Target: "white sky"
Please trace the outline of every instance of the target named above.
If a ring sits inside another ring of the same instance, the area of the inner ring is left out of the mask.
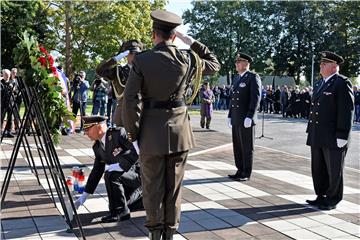
[[[169,2],[166,6],[165,8],[166,10],[174,13],[182,17],[182,14],[188,9],[192,9],[191,0],[169,0]],[[183,33],[187,33],[189,26],[185,25],[182,25],[177,28],[178,31]],[[175,39],[175,45],[176,43],[179,47],[185,49],[190,47],[182,43],[183,42],[178,39]]]

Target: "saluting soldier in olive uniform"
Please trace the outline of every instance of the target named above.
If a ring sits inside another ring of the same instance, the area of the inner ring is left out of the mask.
[[[125,118],[125,127],[131,136],[135,146],[139,140],[142,183],[144,194],[144,205],[147,217],[145,225],[150,230],[150,239],[173,239],[173,234],[179,225],[181,200],[181,185],[183,179],[188,150],[195,146],[185,100],[186,89],[189,83],[188,79],[195,75],[196,70],[202,70],[203,74],[213,74],[219,70],[220,65],[215,56],[206,46],[190,37],[174,31],[176,27],[182,23],[182,19],[173,13],[161,10],[157,10],[150,13],[153,20],[153,28],[152,37],[155,48],[136,55],[124,92]],[[184,43],[188,44],[193,52],[180,51],[172,42],[178,36]],[[138,120],[139,113],[136,108],[139,101],[136,95],[140,92],[142,98],[143,106],[140,122]],[[188,54],[194,57],[189,58]]]
[[[114,117],[114,123],[118,126],[123,126],[123,118],[122,113],[123,105],[122,101],[124,88],[130,71],[135,54],[136,54],[142,51],[143,45],[140,41],[136,40],[131,40],[124,43],[123,44],[120,49],[120,53],[113,57],[99,64],[99,65],[96,69],[96,73],[107,80],[111,81],[112,85],[117,101]],[[127,64],[124,66],[118,64],[119,61],[127,56]]]
[[[312,174],[315,192],[318,197],[314,200],[307,200],[308,204],[317,206],[322,210],[330,210],[336,208],[336,205],[342,200],[343,194],[343,173],[344,159],[346,155],[352,126],[352,121],[354,109],[354,96],[350,80],[346,77],[339,74],[339,64],[343,63],[343,58],[333,52],[325,51],[321,53],[320,72],[323,78],[319,80],[314,87],[313,95],[311,101],[309,120],[306,132],[308,132],[307,143],[311,148],[311,164]]]
[[[235,160],[235,164],[238,170],[234,175],[228,175],[230,178],[239,181],[245,181],[249,180],[251,175],[253,162],[254,139],[255,133],[255,126],[257,118],[257,109],[260,101],[261,87],[261,80],[258,74],[249,71],[250,63],[254,60],[249,55],[242,53],[238,53],[237,59],[235,65],[239,75],[235,78],[232,86],[230,108],[228,116],[228,121],[229,127],[232,127],[232,132],[233,148]]]
[[[110,214],[101,219],[102,222],[113,222],[126,220],[130,218],[130,209],[141,207],[142,187],[141,189],[140,172],[137,151],[129,140],[125,129],[120,127],[107,129],[106,118],[101,116],[83,116],[85,134],[92,140],[94,140],[93,150],[95,154],[95,160],[93,168],[88,178],[83,194],[74,202],[77,208],[85,202],[89,194],[93,194],[102,176],[105,172],[104,178],[108,197]]]

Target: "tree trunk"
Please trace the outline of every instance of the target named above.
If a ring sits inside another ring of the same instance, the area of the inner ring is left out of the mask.
[[[72,61],[72,2],[70,1],[66,1],[65,4],[65,40],[66,44],[65,48],[66,50],[65,69],[66,76],[70,79],[72,79],[73,75]]]

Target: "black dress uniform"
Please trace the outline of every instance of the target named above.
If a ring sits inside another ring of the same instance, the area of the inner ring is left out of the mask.
[[[95,160],[93,168],[88,178],[85,188],[86,193],[93,194],[105,170],[105,164],[111,165],[109,164],[119,163],[122,172],[116,171],[106,171],[104,176],[106,188],[108,196],[110,213],[109,218],[118,216],[128,218],[130,217],[129,213],[132,205],[138,204],[142,197],[142,191],[140,177],[140,171],[137,153],[132,144],[128,139],[126,132],[124,128],[111,128],[107,130],[106,135],[105,146],[101,146],[103,145],[101,141],[97,140],[93,146],[93,150],[95,154]],[[83,122],[86,122],[89,117],[85,117]],[[121,221],[126,219],[117,219]]]
[[[257,116],[257,109],[260,101],[261,87],[261,80],[259,75],[249,71],[247,71],[241,76],[239,75],[234,79],[231,92],[230,106],[228,118],[231,118],[232,132],[233,148],[236,168],[238,169],[235,175],[229,175],[230,178],[237,180],[246,179],[250,178],[252,170],[253,159],[254,141],[255,132],[254,125],[256,124]],[[244,128],[244,122],[245,118],[249,118],[253,120],[250,128]],[[252,58],[240,52],[241,57],[246,59],[251,63]]]
[[[351,83],[347,77],[335,73],[332,77],[325,82],[322,78],[314,87],[308,124],[306,132],[308,133],[307,141],[307,145],[311,146],[311,160],[312,174],[315,192],[318,197],[315,201],[306,200],[310,205],[318,205],[320,209],[327,210],[333,209],[342,200],[343,194],[343,173],[344,159],[346,155],[348,144],[343,147],[339,148],[337,144],[337,139],[341,139],[349,141],[354,107],[354,98]],[[343,58],[330,52],[323,52],[323,59],[331,60],[337,63],[341,63]]]

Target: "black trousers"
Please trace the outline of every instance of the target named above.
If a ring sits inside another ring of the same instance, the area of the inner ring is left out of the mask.
[[[233,149],[235,161],[235,164],[238,170],[236,174],[242,177],[250,177],[252,171],[253,159],[254,144],[255,130],[254,126],[246,128],[242,124],[239,126],[232,126],[232,131]]]
[[[142,198],[141,183],[139,173],[135,172],[135,168],[131,168],[129,171],[124,173],[115,171],[111,172],[105,172],[104,178],[108,196],[110,213],[118,213],[126,209],[132,204],[138,200]]]
[[[329,204],[335,205],[341,201],[343,197],[343,175],[344,159],[346,155],[347,151],[347,147],[341,148],[327,148],[311,147],[311,165],[313,182],[316,195],[320,195],[325,196]]]
[[[80,115],[85,117],[86,113],[87,102],[80,102],[82,103],[74,101],[73,102],[73,114],[76,118],[79,108],[80,110]],[[81,121],[80,120],[81,124],[80,128],[82,131],[83,127],[83,122]]]

